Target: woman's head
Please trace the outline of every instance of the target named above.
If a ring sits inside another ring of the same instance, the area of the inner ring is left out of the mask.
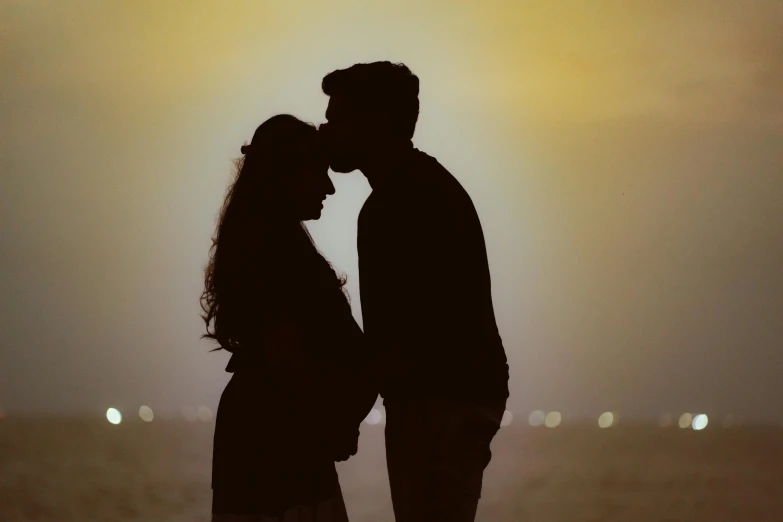
[[[242,203],[248,206],[248,211],[257,210],[265,220],[270,217],[300,221],[319,219],[325,198],[334,193],[335,189],[328,175],[328,164],[315,126],[288,115],[277,115],[267,120],[257,128],[250,143],[242,147],[243,156],[238,167],[238,175],[233,189]]]
[[[228,190],[220,215],[205,276],[205,287],[201,300],[208,337],[218,341],[221,347],[231,350],[241,344],[239,331],[245,326],[245,315],[257,313],[258,302],[274,298],[276,287],[287,276],[298,277],[312,271],[317,252],[301,221],[320,218],[323,200],[335,190],[328,174],[328,163],[322,151],[318,132],[314,126],[289,115],[276,115],[257,127],[251,142],[242,147],[243,157],[236,162],[237,172],[236,179]]]

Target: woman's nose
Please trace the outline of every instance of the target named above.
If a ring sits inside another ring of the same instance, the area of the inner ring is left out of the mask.
[[[327,174],[326,183],[326,193],[327,195],[331,195],[335,194],[336,190],[334,185],[330,177]]]

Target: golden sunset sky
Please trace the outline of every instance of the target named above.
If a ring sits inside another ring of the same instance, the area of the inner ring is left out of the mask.
[[[711,411],[783,418],[783,175],[783,1],[771,0],[326,1],[67,1],[0,0],[0,405],[10,409],[103,411],[109,406],[215,404],[226,380],[226,353],[208,353],[197,306],[211,233],[239,148],[265,118],[281,111],[321,123],[327,101],[319,86],[325,73],[360,62],[386,60],[405,63],[421,78],[421,112],[414,144],[440,160],[470,191],[482,219],[489,250],[498,320],[512,367],[510,410],[554,409],[578,415],[609,410],[653,415],[665,411]],[[338,193],[327,201],[322,220],[309,226],[322,250],[349,278],[355,315],[361,318],[355,248],[356,216],[370,188],[359,172],[333,176]],[[409,267],[412,300],[417,286],[415,257]]]

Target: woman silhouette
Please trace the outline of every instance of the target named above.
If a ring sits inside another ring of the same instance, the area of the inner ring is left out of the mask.
[[[354,320],[343,286],[345,282],[317,250],[302,221],[320,218],[323,200],[334,191],[316,128],[290,115],[276,115],[258,127],[250,144],[242,147],[243,158],[237,161],[238,174],[225,199],[212,247],[201,300],[208,337],[233,354],[225,371],[234,372],[222,395],[216,417],[212,477],[212,521],[348,521],[334,463],[355,455],[359,426],[378,397],[367,377],[368,359],[361,346],[362,332]]]

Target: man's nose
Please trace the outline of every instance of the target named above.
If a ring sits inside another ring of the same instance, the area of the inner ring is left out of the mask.
[[[326,194],[329,195],[334,195],[336,191],[335,187],[330,177],[327,174]]]
[[[319,139],[323,146],[327,146],[331,141],[331,133],[330,128],[327,123],[322,123],[318,128],[318,133]]]

